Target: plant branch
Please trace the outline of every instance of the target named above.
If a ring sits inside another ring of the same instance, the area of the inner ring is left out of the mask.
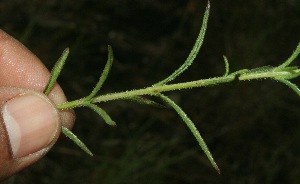
[[[209,16],[210,6],[209,2],[208,2],[199,34],[193,47],[189,55],[183,64],[169,76],[155,84],[149,87],[128,91],[100,95],[96,96],[106,79],[110,71],[113,60],[113,52],[110,46],[108,46],[108,59],[101,76],[95,87],[87,97],[57,105],[58,110],[73,109],[79,107],[87,107],[93,110],[101,116],[108,125],[116,125],[105,110],[104,110],[95,104],[98,103],[114,100],[131,100],[143,104],[161,106],[160,104],[142,97],[146,95],[159,97],[173,108],[183,120],[193,134],[214,168],[220,173],[220,171],[211,154],[207,146],[193,122],[188,117],[183,110],[168,97],[162,94],[163,93],[176,90],[188,89],[202,87],[206,87],[233,82],[234,81],[246,81],[262,79],[273,79],[282,83],[288,86],[300,96],[300,89],[289,80],[300,76],[300,69],[296,66],[289,66],[296,58],[300,53],[300,42],[290,57],[280,65],[276,67],[269,66],[265,66],[249,70],[245,69],[240,70],[230,73],[229,63],[226,57],[224,55],[223,57],[225,65],[225,73],[223,76],[180,83],[173,84],[169,84],[169,82],[175,79],[191,65],[195,59],[202,45],[206,30]],[[63,67],[70,50],[66,49],[55,65],[51,73],[51,77],[44,92],[46,96],[50,93]],[[91,155],[92,155],[91,151],[85,146],[83,142],[78,139],[71,131],[64,127],[62,127],[62,132],[86,152]]]
[[[95,97],[90,101],[93,103],[107,102],[108,101],[128,98],[138,96],[149,95],[176,90],[187,89],[212,86],[224,83],[228,83],[233,81],[236,79],[240,81],[259,79],[265,79],[269,78],[274,79],[286,79],[296,75],[300,75],[300,69],[288,71],[276,71],[254,72],[247,72],[240,74],[237,72],[225,76],[199,80],[188,82],[173,84],[167,84],[160,86],[153,86],[141,89],[134,90],[107,94]],[[85,99],[77,100],[60,104],[58,106],[59,109],[69,109],[79,107],[86,106],[86,102]]]

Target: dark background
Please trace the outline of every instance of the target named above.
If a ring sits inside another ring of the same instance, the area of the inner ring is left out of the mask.
[[[77,119],[73,130],[89,147],[96,156],[90,157],[67,139],[61,139],[44,159],[10,179],[6,183],[92,183],[115,184],[139,183],[147,184],[244,183],[300,183],[300,130],[299,97],[286,86],[270,80],[242,82],[198,89],[175,91],[167,94],[177,102],[195,123],[209,147],[222,172],[220,176],[213,169],[192,135],[178,116],[172,109],[163,109],[145,106],[126,101],[119,101],[100,104],[117,123],[117,127],[109,127],[93,112],[87,109],[76,109]],[[201,0],[141,0],[113,0],[60,0],[1,0],[0,5],[0,28],[19,40],[41,59],[50,70],[65,47],[70,47],[71,52],[67,64],[58,80],[70,101],[86,96],[91,90],[101,73],[107,58],[107,44],[112,45],[115,53],[115,61],[108,79],[100,93],[117,92],[149,86],[171,74],[186,58],[196,38],[201,25],[206,2]],[[203,47],[194,63],[176,82],[188,81],[224,75],[223,55],[227,56],[231,65],[231,71],[268,65],[277,66],[292,53],[300,39],[300,0],[254,0],[250,1],[234,0],[211,0],[211,14]],[[293,81],[299,85],[297,79]]]

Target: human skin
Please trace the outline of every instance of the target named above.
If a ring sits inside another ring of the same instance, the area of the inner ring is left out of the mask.
[[[67,101],[62,89],[57,83],[51,92],[48,96],[43,95],[43,91],[50,77],[50,73],[40,60],[24,46],[5,32],[0,29],[0,108],[1,112],[0,117],[0,181],[5,179],[33,164],[40,159],[50,150],[57,140],[61,132],[61,126],[71,129],[74,122],[75,116],[73,110],[59,111],[56,107],[56,105]]]

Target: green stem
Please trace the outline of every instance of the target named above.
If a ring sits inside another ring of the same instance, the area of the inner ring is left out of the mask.
[[[142,89],[135,90],[122,92],[107,94],[98,96],[94,98],[91,102],[92,103],[106,102],[108,101],[120,99],[127,98],[135,96],[147,95],[151,95],[163,92],[178,90],[183,89],[187,89],[191,88],[207,86],[214,85],[222,83],[227,83],[233,81],[235,77],[233,76],[229,76],[225,77],[217,77],[203,80],[199,80],[195,81],[182,83],[172,84],[160,86],[153,86]],[[82,99],[64,103],[58,105],[58,109],[69,109],[79,107],[86,106],[86,99],[84,98]]]
[[[254,73],[247,73],[232,75],[232,74],[225,76],[206,79],[182,83],[172,84],[167,84],[160,86],[153,86],[142,89],[140,89],[129,91],[114,93],[102,95],[95,97],[89,103],[96,103],[105,102],[113,100],[128,98],[136,96],[149,95],[153,95],[159,93],[183,89],[188,89],[198,87],[203,87],[221,84],[222,83],[227,83],[231,82],[237,78],[240,81],[258,79],[264,79],[268,78],[279,79],[279,78],[283,79],[288,78],[292,75],[295,75],[300,73],[299,69],[291,71],[270,71]],[[86,98],[81,99],[57,105],[59,110],[68,109],[85,106],[87,102]]]

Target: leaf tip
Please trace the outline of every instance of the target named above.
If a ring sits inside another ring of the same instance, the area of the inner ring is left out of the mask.
[[[215,162],[213,165],[214,169],[219,173],[217,174],[221,174],[221,171]]]
[[[90,150],[86,150],[86,153],[90,155],[90,156],[94,156],[92,152]]]
[[[108,45],[108,60],[111,64],[113,61],[113,56],[114,58],[113,54],[114,56],[113,50],[111,45]]]
[[[116,122],[114,121],[107,121],[106,123],[111,126],[117,126]]]
[[[223,57],[225,65],[225,72],[224,76],[228,76],[229,72],[229,63],[227,58],[224,54]]]
[[[210,10],[210,1],[208,0],[206,10]]]
[[[108,52],[111,54],[113,54],[113,50],[111,45],[108,45]]]
[[[63,53],[68,54],[69,54],[70,49],[69,48],[68,46],[63,52]]]

